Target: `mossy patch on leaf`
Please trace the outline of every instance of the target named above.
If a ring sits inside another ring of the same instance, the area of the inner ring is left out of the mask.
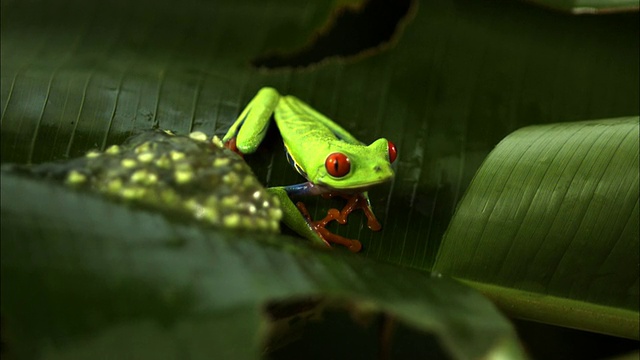
[[[60,180],[72,187],[93,190],[124,201],[180,213],[210,224],[225,227],[278,232],[281,213],[277,199],[267,191],[255,178],[251,170],[242,159],[223,147],[219,139],[197,131],[187,136],[179,136],[170,131],[148,130],[134,135],[120,145],[112,145],[104,151],[90,151],[83,157],[64,162],[39,164],[26,169],[33,174]]]

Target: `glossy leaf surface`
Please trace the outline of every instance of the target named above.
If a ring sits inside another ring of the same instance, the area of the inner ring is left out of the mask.
[[[638,268],[640,249],[639,245],[638,117],[527,127],[515,132],[502,141],[488,157],[476,175],[447,232],[434,270],[482,284],[481,288],[498,299],[505,308],[521,316],[589,329],[637,339],[640,320],[638,313],[639,287]]]
[[[381,233],[371,233],[356,213],[345,227],[334,228],[338,234],[363,241],[362,258],[430,271],[456,206],[486,156],[505,136],[522,126],[637,115],[639,103],[639,32],[637,13],[580,18],[513,1],[482,2],[442,0],[419,2],[399,24],[391,40],[356,57],[343,58],[332,56],[303,69],[281,66],[274,70],[253,68],[250,63],[268,54],[288,55],[313,46],[313,39],[327,32],[345,2],[253,1],[181,2],[179,6],[149,0],[104,2],[66,0],[58,1],[2,1],[1,154],[3,163],[37,163],[80,156],[89,150],[123,142],[133,131],[158,126],[184,134],[194,130],[222,135],[257,89],[268,85],[301,98],[367,143],[384,136],[398,147],[395,181],[370,191],[374,210],[384,226]],[[294,184],[303,181],[287,163],[274,132],[261,151],[247,159],[261,181],[269,186]],[[21,239],[30,238],[52,244],[47,252],[61,251],[60,239],[40,224],[28,209],[20,219],[5,217],[3,200],[3,231]],[[33,291],[47,294],[49,287],[63,289],[71,300],[83,280],[67,277],[63,285],[38,282]],[[315,219],[342,202],[310,199],[308,205]],[[154,224],[110,223],[112,227],[135,235],[139,229],[153,229]],[[177,266],[169,255],[155,265],[180,273],[188,263]],[[80,253],[101,251],[80,234],[70,243],[87,245]],[[251,284],[230,281],[223,285],[241,292],[250,292]],[[260,314],[242,309],[246,324],[256,324]],[[11,192],[27,194],[32,190],[27,183],[17,182]],[[364,22],[365,34],[381,26],[376,22]],[[127,249],[112,258],[115,263],[127,261]],[[64,253],[52,261],[55,267],[66,263]],[[140,271],[154,272],[156,268],[142,261]],[[333,43],[346,42],[354,37],[337,35]],[[27,249],[20,259],[32,259]],[[203,229],[187,227],[189,234]],[[57,309],[42,311],[50,317]],[[17,267],[28,268],[30,263],[18,263]],[[362,7],[349,1],[349,9]],[[65,233],[67,224],[55,228]]]

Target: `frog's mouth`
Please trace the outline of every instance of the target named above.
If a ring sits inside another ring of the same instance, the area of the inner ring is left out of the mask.
[[[342,185],[341,183],[339,187],[335,187],[325,182],[321,179],[318,180],[316,185],[324,189],[328,190],[327,192],[354,193],[360,193],[366,191],[370,188],[390,181],[394,177],[392,176],[390,177],[383,177],[381,178],[359,183],[355,183],[349,186]]]

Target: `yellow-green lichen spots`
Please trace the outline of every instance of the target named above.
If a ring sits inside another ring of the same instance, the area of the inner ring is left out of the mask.
[[[67,176],[66,183],[70,185],[77,185],[85,183],[87,180],[87,176],[76,170],[73,170],[69,172]]]
[[[117,145],[113,145],[111,146],[105,150],[105,153],[112,155],[115,155],[119,153],[120,151],[120,147]]]
[[[223,147],[219,138],[195,131],[187,136],[176,135],[168,131],[149,130],[140,132],[126,140],[123,144],[110,146],[104,152],[91,151],[83,158],[67,163],[56,164],[56,170],[50,173],[52,177],[63,176],[62,180],[69,186],[94,190],[106,194],[115,199],[165,211],[169,211],[171,215],[181,213],[212,225],[238,229],[250,229],[277,232],[282,215],[277,198],[262,186],[242,159]],[[47,172],[55,167],[47,165]],[[39,174],[46,174],[41,171],[35,171]]]

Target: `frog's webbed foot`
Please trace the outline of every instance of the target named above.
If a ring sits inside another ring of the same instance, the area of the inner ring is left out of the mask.
[[[338,193],[330,193],[322,196],[329,198],[336,196],[340,196],[348,200],[347,203],[341,211],[337,209],[333,208],[328,211],[326,217],[317,221],[312,220],[306,208],[302,202],[298,202],[296,205],[305,218],[310,225],[320,236],[327,244],[332,243],[336,243],[345,246],[352,252],[359,252],[362,246],[358,240],[348,239],[333,233],[325,228],[327,224],[334,220],[341,224],[347,224],[348,215],[356,209],[362,209],[368,219],[367,223],[369,228],[374,231],[381,230],[381,225],[376,218],[372,211],[369,203],[367,199],[363,194],[349,195]]]
[[[331,217],[327,222],[334,219],[341,224],[346,224],[348,215],[353,211],[357,209],[362,209],[367,219],[367,226],[373,231],[378,231],[381,229],[381,225],[375,216],[371,208],[368,198],[361,193],[353,195],[346,195],[342,193],[327,193],[322,195],[326,198],[332,198],[336,196],[342,197],[348,200],[348,201],[344,208],[340,211],[336,209],[330,209],[324,220]]]
[[[311,227],[322,239],[329,247],[331,243],[339,244],[348,248],[350,251],[355,253],[360,251],[362,247],[361,243],[357,240],[346,238],[331,232],[324,227],[333,219],[329,213],[324,219],[317,221],[312,220],[306,206],[302,202],[298,202],[296,205]],[[338,213],[337,209],[332,209],[330,211],[334,210]]]

